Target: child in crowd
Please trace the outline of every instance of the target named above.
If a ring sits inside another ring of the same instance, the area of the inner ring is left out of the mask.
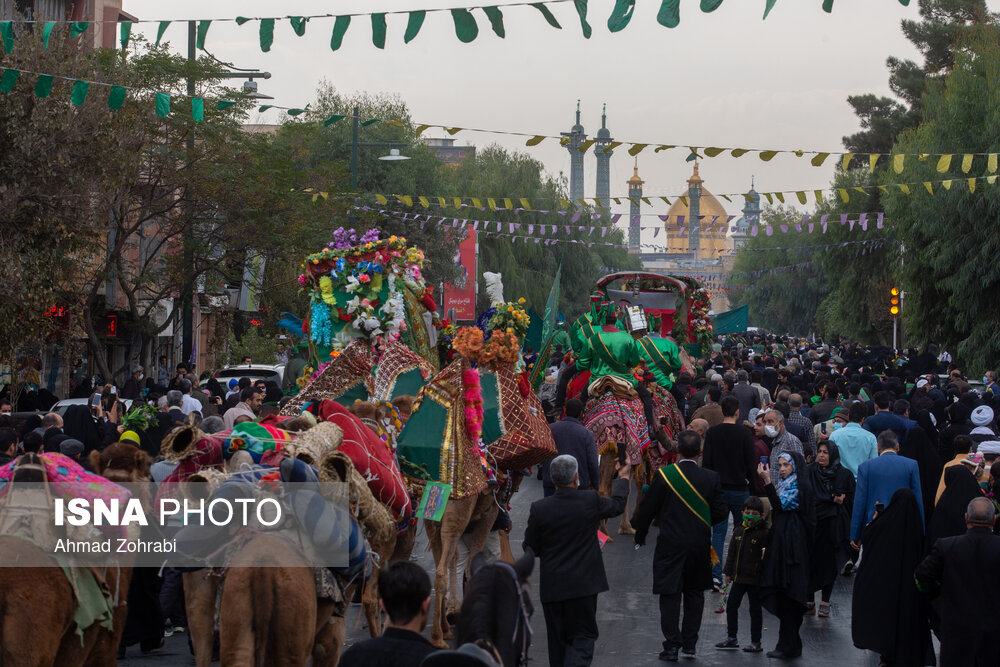
[[[726,584],[730,584],[726,608],[727,616],[727,639],[716,644],[716,648],[734,650],[740,647],[738,640],[738,611],[745,594],[749,599],[751,623],[751,643],[744,647],[743,651],[753,653],[761,652],[762,624],[762,611],[758,583],[758,579],[768,536],[768,528],[764,516],[764,507],[761,499],[751,495],[744,503],[742,513],[742,525],[735,527],[723,570]]]

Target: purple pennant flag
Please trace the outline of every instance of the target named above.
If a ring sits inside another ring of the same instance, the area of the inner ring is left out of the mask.
[[[750,232],[750,236],[755,237],[758,235],[759,231],[759,225],[756,224],[751,227]]]
[[[452,227],[458,227],[461,223],[459,219],[455,218],[453,220]]]
[[[515,227],[515,223],[508,223],[509,227],[509,233],[513,234]]]
[[[585,228],[584,226],[579,226],[578,229],[579,232],[584,232]]]
[[[884,212],[879,212],[877,215],[877,220],[876,225],[877,229],[881,229],[883,228],[883,224]]]
[[[825,225],[827,222],[829,215],[824,213],[821,217],[820,222]]]
[[[595,244],[592,242],[588,242],[587,245],[588,248],[593,246]]]
[[[518,207],[520,208],[515,208],[514,211],[515,214],[519,214],[525,209]]]
[[[528,234],[531,235],[534,233],[534,226],[533,224],[529,224],[528,227]]]
[[[718,220],[720,216],[716,215],[715,214],[712,218],[711,222],[708,224],[713,225],[718,221]]]
[[[658,219],[662,222],[667,223],[669,220],[669,215],[657,215]]]
[[[858,221],[863,231],[867,231],[868,222],[867,221],[867,213],[861,213]]]
[[[787,233],[788,231],[788,225],[786,224],[781,224],[780,227],[782,233]]]
[[[660,229],[659,227],[655,227],[654,230],[653,238],[657,238],[660,231]]]
[[[814,230],[814,223],[810,222],[808,225],[808,233],[812,234]]]
[[[543,239],[536,237],[534,239],[534,243],[537,244]]]
[[[611,223],[613,224],[617,224],[622,216],[622,214],[615,214],[613,215],[612,216]]]
[[[590,228],[589,226],[589,235],[593,235],[594,231],[595,231],[595,227],[591,226]]]
[[[478,231],[480,221],[479,220],[475,220],[473,223],[473,229],[477,231]]]
[[[567,215],[567,211],[561,210],[557,212],[559,213],[558,214],[565,217]]]
[[[685,234],[685,230],[686,228],[682,226],[682,227],[679,228],[679,236],[683,236]]]
[[[538,210],[537,212],[544,215],[549,213],[549,211],[547,210]]]
[[[608,229],[605,227],[603,227],[601,231],[601,234],[602,238],[606,237],[606,236]]]
[[[578,211],[578,212],[575,213],[571,219],[571,222],[574,223],[578,222],[582,214],[582,213]]]
[[[853,219],[850,219],[849,222],[849,230],[852,231],[856,223],[857,222]]]
[[[766,226],[766,235],[768,236],[772,236],[773,234],[773,226],[769,224],[769,225]]]
[[[593,219],[595,220],[599,220],[601,219],[601,215],[600,213],[596,213],[593,215]]]
[[[843,225],[847,224],[849,215],[849,214],[844,213],[846,214],[841,214],[841,222],[840,220],[841,225]]]
[[[822,232],[824,235],[827,231],[827,222],[824,220],[821,221],[821,226]]]

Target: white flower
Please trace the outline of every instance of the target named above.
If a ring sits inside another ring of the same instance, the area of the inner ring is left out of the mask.
[[[348,313],[354,313],[360,306],[360,299],[357,295],[354,298],[347,302],[347,309]]]
[[[348,284],[345,288],[345,292],[351,293],[355,292],[361,285],[357,277],[353,276],[347,276]]]

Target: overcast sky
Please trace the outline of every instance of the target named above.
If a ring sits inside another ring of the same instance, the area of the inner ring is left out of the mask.
[[[832,15],[821,11],[821,0],[779,0],[766,21],[761,20],[765,0],[729,0],[712,14],[701,13],[698,0],[681,0],[681,26],[671,30],[655,23],[659,2],[640,0],[628,28],[612,35],[605,24],[614,0],[590,0],[591,39],[584,40],[572,2],[551,7],[564,29],[555,31],[532,6],[505,9],[506,40],[495,37],[482,10],[473,11],[481,28],[478,40],[464,45],[456,39],[450,13],[429,13],[420,34],[409,45],[402,43],[407,16],[389,16],[385,50],[373,47],[368,17],[355,17],[339,52],[329,50],[333,18],[311,20],[303,37],[296,37],[287,21],[277,23],[272,51],[260,53],[257,24],[213,23],[205,46],[218,57],[242,67],[258,67],[274,74],[259,87],[282,106],[305,106],[323,78],[342,91],[397,92],[408,104],[414,121],[554,135],[572,126],[577,98],[581,100],[584,128],[591,137],[599,129],[601,104],[607,102],[610,128],[615,139],[652,143],[773,149],[842,150],[842,136],[858,131],[858,123],[846,101],[847,95],[871,92],[888,95],[886,57],[916,55],[900,31],[901,18],[918,19],[916,2],[905,8],[896,0],[836,0]],[[243,0],[144,2],[125,0],[125,10],[142,19],[170,19],[277,16],[461,6],[454,0],[292,0],[282,3]],[[835,160],[818,169],[806,159],[781,154],[768,163],[749,153],[738,159],[726,156],[705,160],[700,170],[708,189],[715,193],[745,192],[753,175],[759,191],[827,188]],[[685,148],[654,154],[648,149],[638,157],[646,195],[678,195],[691,171]],[[528,149],[522,139],[464,132],[456,135],[459,144],[499,145],[531,153],[553,174],[569,172],[569,153],[552,140]],[[622,146],[611,159],[611,196],[624,196],[633,161]],[[596,161],[591,150],[586,157],[585,196],[594,196]],[[181,50],[186,46],[186,25],[173,24],[164,37]],[[279,122],[281,112],[269,111],[250,121]],[[155,39],[155,24],[136,27]],[[732,215],[742,205],[724,203]],[[647,212],[666,212],[663,204]],[[497,194],[468,192],[468,196]]]

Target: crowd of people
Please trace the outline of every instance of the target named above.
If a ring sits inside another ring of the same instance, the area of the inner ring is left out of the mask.
[[[884,665],[936,665],[931,632],[941,641],[941,665],[997,665],[1000,657],[972,600],[1000,595],[1000,579],[987,557],[1000,549],[996,517],[1000,499],[1000,439],[996,417],[1000,412],[1000,387],[987,371],[977,392],[958,368],[925,351],[897,355],[888,350],[848,344],[837,346],[761,336],[717,342],[712,354],[678,375],[670,390],[685,417],[688,428],[672,443],[679,461],[658,471],[633,518],[636,545],[643,545],[654,521],[658,526],[652,590],[659,597],[664,661],[676,661],[680,654],[695,655],[706,590],[727,595],[727,635],[715,648],[762,652],[762,608],[780,619],[778,642],[768,657],[786,659],[803,654],[799,630],[805,615],[835,617],[832,599],[837,575],[856,576],[852,604],[852,634],[856,647],[878,652]],[[554,369],[542,390],[543,405],[562,406],[564,421],[552,426],[559,452],[577,460],[575,484],[584,488],[595,473],[588,429],[562,423],[577,421],[582,407],[564,392],[575,370],[572,354],[549,359]],[[738,610],[745,598],[750,606],[750,641],[740,644]],[[583,642],[593,645],[597,627],[583,622]],[[562,651],[580,642],[580,636],[562,639]],[[558,497],[564,486],[546,478]],[[589,664],[588,660],[567,661],[551,664]],[[542,556],[543,590],[546,569]]]

